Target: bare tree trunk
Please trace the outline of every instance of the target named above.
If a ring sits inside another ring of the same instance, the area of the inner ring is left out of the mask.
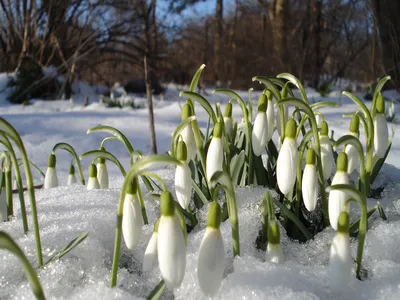
[[[387,74],[391,75],[394,84],[397,89],[400,89],[400,51],[399,47],[400,43],[400,2],[391,0],[372,0],[375,17],[377,22],[382,49],[382,56],[384,69]]]
[[[144,68],[146,87],[146,93],[148,105],[149,120],[150,138],[151,153],[156,154],[157,152],[156,137],[154,120],[153,105],[151,83],[148,73],[147,62],[147,58],[145,55],[144,60]]]
[[[321,53],[320,49],[321,39],[321,29],[322,23],[321,25],[322,13],[322,0],[313,0],[312,2],[313,18],[314,22],[313,26],[314,48],[314,66],[312,86],[316,89],[318,87],[321,73]]]
[[[287,51],[286,42],[287,24],[288,0],[276,0],[275,3],[275,14],[274,21],[276,26],[275,31],[275,49],[281,61],[282,66],[286,67],[287,66],[286,62],[288,58]]]
[[[372,36],[372,41],[371,62],[371,71],[373,79],[375,80],[377,76],[376,64],[377,52],[377,40],[378,36],[377,29],[377,23],[376,16],[373,17]]]
[[[204,64],[208,64],[209,40],[209,20],[207,20],[205,21],[204,32],[204,45],[203,60]]]
[[[221,80],[221,49],[223,34],[223,27],[222,23],[223,15],[223,0],[217,0],[216,3],[216,14],[215,16],[217,33],[215,36],[214,45],[214,49],[215,59],[214,57],[215,65],[216,81]]]
[[[233,23],[231,28],[230,35],[231,52],[232,58],[230,62],[231,66],[231,71],[230,75],[233,80],[235,80],[236,70],[236,52],[237,48],[236,43],[236,31],[238,15],[238,0],[234,0],[234,16]]]

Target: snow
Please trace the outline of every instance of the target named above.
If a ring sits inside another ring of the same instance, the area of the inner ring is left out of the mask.
[[[261,225],[260,201],[265,188],[236,188],[238,206],[242,257],[232,258],[231,229],[229,222],[223,223],[221,227],[226,253],[226,275],[215,299],[400,299],[400,196],[400,162],[397,158],[400,154],[400,136],[395,134],[391,151],[376,184],[385,184],[383,198],[379,200],[385,209],[389,221],[382,221],[374,215],[369,225],[362,266],[368,271],[368,279],[362,282],[355,278],[355,263],[351,282],[339,292],[330,289],[328,268],[330,244],[335,233],[329,228],[318,234],[315,239],[304,244],[300,244],[289,239],[281,227],[281,242],[286,261],[280,266],[265,261],[265,253],[256,250],[254,243]],[[158,201],[145,193],[145,201],[150,224],[144,226],[141,240],[137,249],[130,253],[122,242],[117,288],[109,288],[114,241],[116,212],[123,178],[118,168],[107,162],[110,178],[110,190],[88,190],[79,184],[72,187],[65,187],[71,158],[67,151],[57,150],[57,172],[61,187],[36,192],[44,260],[65,246],[71,240],[86,230],[90,234],[82,244],[58,261],[53,262],[38,270],[47,299],[144,299],[158,283],[161,277],[157,266],[147,274],[141,272],[144,251],[151,236],[154,222],[159,215]],[[80,82],[73,88],[77,93],[72,104],[69,100],[45,101],[37,100],[28,106],[8,104],[5,99],[7,92],[5,75],[0,73],[0,115],[14,126],[21,135],[30,159],[45,171],[48,157],[53,146],[59,142],[66,142],[72,145],[79,154],[98,148],[102,139],[108,135],[104,133],[86,134],[87,129],[98,124],[106,124],[117,128],[127,136],[135,149],[149,153],[147,109],[106,108],[99,103],[98,93],[102,88],[95,88]],[[156,132],[159,154],[170,150],[171,134],[180,122],[180,108],[183,102],[178,96],[180,89],[173,85],[169,85],[163,101],[155,95],[155,108]],[[197,280],[196,270],[199,247],[205,231],[207,209],[205,206],[198,214],[199,224],[188,236],[186,275],[180,288],[174,291],[175,299],[204,299]],[[17,259],[7,252],[0,250],[0,299],[33,299],[33,294]],[[23,234],[18,202],[15,201],[16,216],[12,221],[0,224],[0,229],[10,234],[20,246],[31,262],[36,265],[35,244],[32,230],[27,236]],[[349,100],[342,96],[342,105],[337,108],[327,108],[321,109],[336,137],[348,133],[349,119],[343,119],[342,114],[356,110],[356,106]],[[127,170],[129,166],[129,155],[123,145],[116,141],[107,141],[104,147],[118,157]],[[169,189],[173,192],[174,173],[172,169],[161,169],[156,172],[164,179]],[[201,107],[195,107],[200,127],[206,128],[208,117]],[[230,98],[220,95],[211,95],[211,90],[207,90],[212,103],[219,101],[224,105]],[[235,104],[233,108],[233,119],[241,121],[241,109]],[[335,90],[326,100],[339,102],[339,93]],[[306,91],[311,99],[320,99],[319,94],[310,89]],[[351,239],[352,257],[356,256],[357,240]],[[83,107],[83,96],[89,96],[91,105]],[[91,159],[84,159],[83,163],[85,176]],[[35,183],[41,183],[42,179],[34,171]],[[359,214],[354,204],[352,220]],[[172,299],[172,292],[165,292],[165,299]],[[254,92],[253,99],[254,105],[260,92]],[[371,198],[368,202],[371,208],[377,203]],[[396,131],[400,125],[392,122],[391,127]],[[133,95],[137,99],[145,103],[143,96]],[[239,93],[247,100],[247,90]],[[399,97],[391,91],[391,97]]]

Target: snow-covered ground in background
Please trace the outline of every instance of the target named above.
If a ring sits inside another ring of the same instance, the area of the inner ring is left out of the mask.
[[[254,246],[261,220],[259,202],[264,191],[260,188],[237,188],[242,256],[233,260],[230,239],[231,234],[229,222],[225,222],[222,227],[226,253],[226,276],[215,299],[400,299],[400,170],[400,134],[394,136],[392,150],[377,182],[386,186],[381,200],[389,220],[385,222],[373,216],[367,236],[363,267],[368,270],[368,279],[362,283],[354,277],[341,292],[330,290],[328,267],[330,243],[334,235],[333,229],[327,229],[306,244],[299,244],[288,239],[282,229],[282,246],[287,261],[282,266],[265,262],[264,253],[257,251]],[[87,191],[83,186],[65,187],[70,159],[70,155],[60,149],[57,153],[57,171],[61,187],[49,190],[40,190],[36,192],[43,249],[45,259],[64,246],[73,238],[85,231],[89,232],[89,237],[68,255],[38,271],[47,299],[132,299],[146,297],[160,280],[160,274],[157,267],[147,275],[141,272],[144,251],[152,231],[152,225],[159,213],[156,199],[146,196],[146,203],[150,224],[145,226],[139,248],[130,253],[123,244],[117,288],[109,289],[109,283],[114,241],[116,210],[122,179],[118,169],[109,163],[110,190]],[[149,147],[147,109],[106,108],[99,103],[96,89],[82,83],[75,86],[74,102],[66,101],[35,101],[29,106],[11,105],[6,102],[5,74],[0,74],[0,115],[13,125],[21,135],[30,159],[44,171],[52,148],[57,142],[66,142],[74,146],[78,154],[98,148],[101,141],[108,134],[100,133],[86,134],[87,129],[98,124],[106,124],[117,128],[127,136],[134,148],[149,153]],[[170,148],[171,133],[181,121],[180,108],[183,102],[178,96],[180,89],[170,85],[163,98],[155,97],[155,113],[157,145],[159,153],[166,153]],[[0,299],[32,299],[33,295],[17,259],[7,252],[0,251]],[[173,293],[176,299],[203,299],[197,280],[196,271],[198,250],[205,229],[206,207],[198,213],[200,224],[189,235],[187,253],[187,271],[182,286]],[[35,264],[35,244],[32,231],[26,237],[22,232],[18,203],[16,205],[16,217],[10,222],[0,224],[0,229],[9,233],[21,247],[31,261]],[[321,109],[336,137],[347,134],[350,120],[341,115],[356,110],[356,106],[342,96],[342,106],[335,108]],[[105,146],[107,150],[115,154],[127,169],[129,165],[129,156],[123,145],[116,141],[108,141]],[[173,192],[173,170],[158,171]],[[195,107],[200,126],[204,129],[209,116],[199,107]],[[207,98],[213,103],[219,101],[223,105],[230,99],[225,96],[211,95],[211,90],[207,90]],[[233,117],[236,121],[241,121],[241,113],[238,106],[234,104]],[[316,101],[320,98],[318,93],[309,88],[307,96]],[[324,100],[339,101],[340,93],[334,92]],[[89,96],[90,106],[83,107],[83,96]],[[352,240],[352,251],[355,258],[357,242]],[[83,161],[86,176],[90,159]],[[399,125],[395,123],[389,126],[398,132]],[[136,100],[145,104],[144,97],[136,96]],[[255,92],[253,98],[254,105],[260,92]],[[41,178],[35,174],[35,183],[41,183]],[[247,100],[247,90],[239,93]],[[376,200],[370,199],[368,205],[373,206]],[[390,97],[400,98],[397,94],[391,93]],[[172,298],[172,294],[167,292],[166,299]]]

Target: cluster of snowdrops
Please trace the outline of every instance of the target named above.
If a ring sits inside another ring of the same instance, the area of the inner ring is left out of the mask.
[[[233,255],[240,255],[239,225],[234,186],[265,185],[266,191],[261,202],[260,236],[255,245],[266,252],[266,260],[278,264],[285,260],[280,243],[280,227],[292,238],[301,241],[311,240],[316,233],[312,228],[322,229],[330,225],[336,232],[331,248],[330,259],[330,276],[333,289],[347,284],[351,275],[353,262],[350,249],[349,232],[357,232],[358,239],[356,276],[361,280],[361,267],[368,217],[377,209],[384,218],[383,209],[378,205],[368,212],[366,199],[391,147],[385,115],[385,103],[380,91],[389,78],[385,77],[377,84],[370,110],[358,97],[346,92],[342,92],[359,106],[359,110],[349,114],[349,134],[335,139],[319,109],[326,106],[336,106],[334,102],[318,102],[310,105],[303,87],[297,78],[286,72],[275,77],[254,77],[252,81],[258,81],[266,86],[258,100],[257,107],[253,107],[250,90],[246,103],[235,91],[220,89],[213,92],[226,95],[228,100],[223,114],[219,102],[213,108],[206,98],[195,92],[204,64],[196,73],[188,90],[180,94],[186,101],[182,108],[182,122],[172,134],[171,149],[168,154],[146,156],[134,149],[126,137],[116,129],[102,124],[87,131],[110,133],[102,142],[98,150],[93,150],[78,156],[72,146],[62,143],[55,145],[50,155],[43,187],[47,189],[59,186],[56,171],[56,151],[61,148],[71,153],[78,169],[81,183],[85,184],[80,159],[92,156],[87,184],[87,189],[108,189],[107,161],[116,164],[125,178],[119,199],[111,280],[112,288],[117,284],[118,264],[122,239],[129,250],[134,252],[141,238],[143,225],[148,223],[143,191],[145,186],[151,195],[159,198],[160,216],[154,224],[154,230],[145,252],[142,271],[147,272],[158,264],[162,279],[149,296],[150,300],[158,298],[166,288],[172,291],[180,286],[185,275],[187,234],[198,224],[197,213],[204,205],[208,206],[207,226],[199,251],[197,270],[198,282],[205,295],[212,296],[218,292],[225,270],[225,248],[219,225],[227,220],[231,223]],[[15,143],[21,152],[27,180],[27,189],[30,196],[37,249],[38,266],[43,265],[33,185],[29,161],[18,133],[4,120],[0,120],[0,141],[8,149],[1,154],[3,162],[2,191],[0,197],[0,218],[5,221],[13,214],[11,186],[11,169],[14,165],[17,188],[19,192],[24,230],[28,231],[19,164],[9,139]],[[16,244],[2,231],[0,238],[0,246],[10,249],[22,259],[37,297],[43,300],[44,296],[34,270]],[[131,166],[127,173],[117,157],[105,150],[106,142],[111,139],[119,140],[126,146],[131,158]],[[151,168],[175,165],[175,192],[169,191],[162,179]],[[195,102],[210,115],[206,130],[200,130],[196,116]],[[350,225],[350,202],[356,202],[360,209],[360,219]],[[58,259],[79,244],[87,236],[80,236],[54,257]],[[242,120],[232,120],[232,105],[239,105],[242,112]],[[67,185],[76,184],[75,167],[71,161]],[[317,218],[312,220],[305,218],[305,211],[314,211]],[[299,89],[301,100],[295,97],[292,87]],[[360,175],[352,182],[348,176],[355,172]],[[365,141],[359,141],[360,129],[364,131]],[[272,139],[277,131],[277,146]]]

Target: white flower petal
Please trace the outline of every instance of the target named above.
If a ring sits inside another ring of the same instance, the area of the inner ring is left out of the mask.
[[[302,191],[303,201],[307,210],[311,211],[315,210],[317,202],[318,192],[318,181],[316,169],[316,166],[311,164],[307,164],[304,169],[302,180]]]
[[[153,232],[153,233],[145,251],[143,262],[143,272],[147,272],[151,270],[153,267],[157,257],[157,244],[158,234],[157,232]]]
[[[332,289],[340,291],[344,287],[348,285],[351,279],[352,264],[352,260],[350,248],[349,234],[337,233],[333,240],[330,250],[329,278],[329,282]]]
[[[345,202],[349,198],[346,193],[346,192],[338,190],[333,190],[335,191],[330,191],[329,196],[328,206],[329,212],[329,218],[331,226],[334,230],[337,230],[338,220],[340,213],[343,211]],[[346,171],[338,171],[333,178],[332,185],[339,184],[349,184],[349,177]],[[350,204],[347,204],[347,210],[349,213]]]
[[[353,145],[349,144],[350,145],[347,145],[345,149],[345,153],[347,154],[348,160],[348,166],[347,170],[348,174],[349,174],[353,173],[355,169],[359,166],[359,155],[357,150]]]
[[[108,172],[106,164],[100,163],[98,163],[97,166],[97,177],[101,189],[108,189],[109,185],[109,181]]]
[[[232,140],[233,128],[233,119],[230,117],[224,117],[224,119],[225,129],[230,140],[231,138]]]
[[[100,187],[97,177],[89,177],[87,185],[87,190],[98,189],[100,189]]]
[[[172,290],[175,288],[179,287],[183,280],[185,274],[186,262],[186,247],[184,237],[180,223],[176,216],[161,216],[158,231],[157,249],[159,266],[161,274],[166,284],[168,289]]]
[[[296,178],[297,163],[297,159],[298,153],[296,142],[293,138],[286,137],[284,141],[279,153],[278,157],[276,170],[277,174],[277,180],[278,186],[281,192],[285,195],[292,191],[293,189]]]
[[[222,170],[223,158],[223,146],[222,139],[220,138],[213,137],[211,141],[207,152],[206,163],[206,171],[207,179],[209,182],[211,178],[214,173],[218,171]]]
[[[268,243],[267,248],[266,260],[273,263],[280,264],[284,262],[284,258],[282,250],[280,244],[274,244]]]
[[[332,149],[331,143],[328,136],[321,136],[320,138],[321,158],[324,179],[327,180],[331,176],[334,163],[334,159]]]
[[[384,114],[377,113],[374,120],[374,148],[375,152],[378,157],[383,158],[385,154],[388,147],[388,128],[386,118]]]
[[[68,177],[67,185],[70,186],[76,183],[77,182],[75,174],[69,174]]]
[[[123,235],[125,243],[128,249],[132,251],[136,248],[140,240],[142,233],[143,220],[142,218],[141,209],[139,201],[135,195],[129,194],[127,193],[125,196],[123,209],[122,230]]]
[[[269,100],[266,112],[267,120],[267,126],[268,132],[266,142],[268,143],[271,139],[273,134],[275,122],[275,117],[274,106],[271,100]]]
[[[43,184],[44,189],[49,189],[51,188],[58,187],[58,181],[57,174],[55,168],[49,167],[48,167],[46,171],[45,177],[44,180],[44,186]]]
[[[222,281],[225,268],[225,254],[224,245],[220,230],[218,229],[207,227],[206,231],[200,246],[197,268],[197,273],[200,286],[205,295],[214,296],[218,291]]]
[[[252,136],[252,144],[253,152],[254,152],[256,156],[260,156],[262,153],[266,145],[268,136],[268,126],[267,117],[265,112],[258,112],[255,119],[253,127]]]
[[[175,187],[176,197],[178,201],[182,208],[186,209],[189,205],[191,198],[192,191],[191,178],[191,171],[188,165],[184,164],[183,166],[178,166],[176,167],[175,176]]]
[[[192,125],[190,124],[189,123],[181,132],[182,139],[185,143],[187,148],[187,163],[195,157],[197,148],[196,149],[196,144],[194,136],[192,129]]]

